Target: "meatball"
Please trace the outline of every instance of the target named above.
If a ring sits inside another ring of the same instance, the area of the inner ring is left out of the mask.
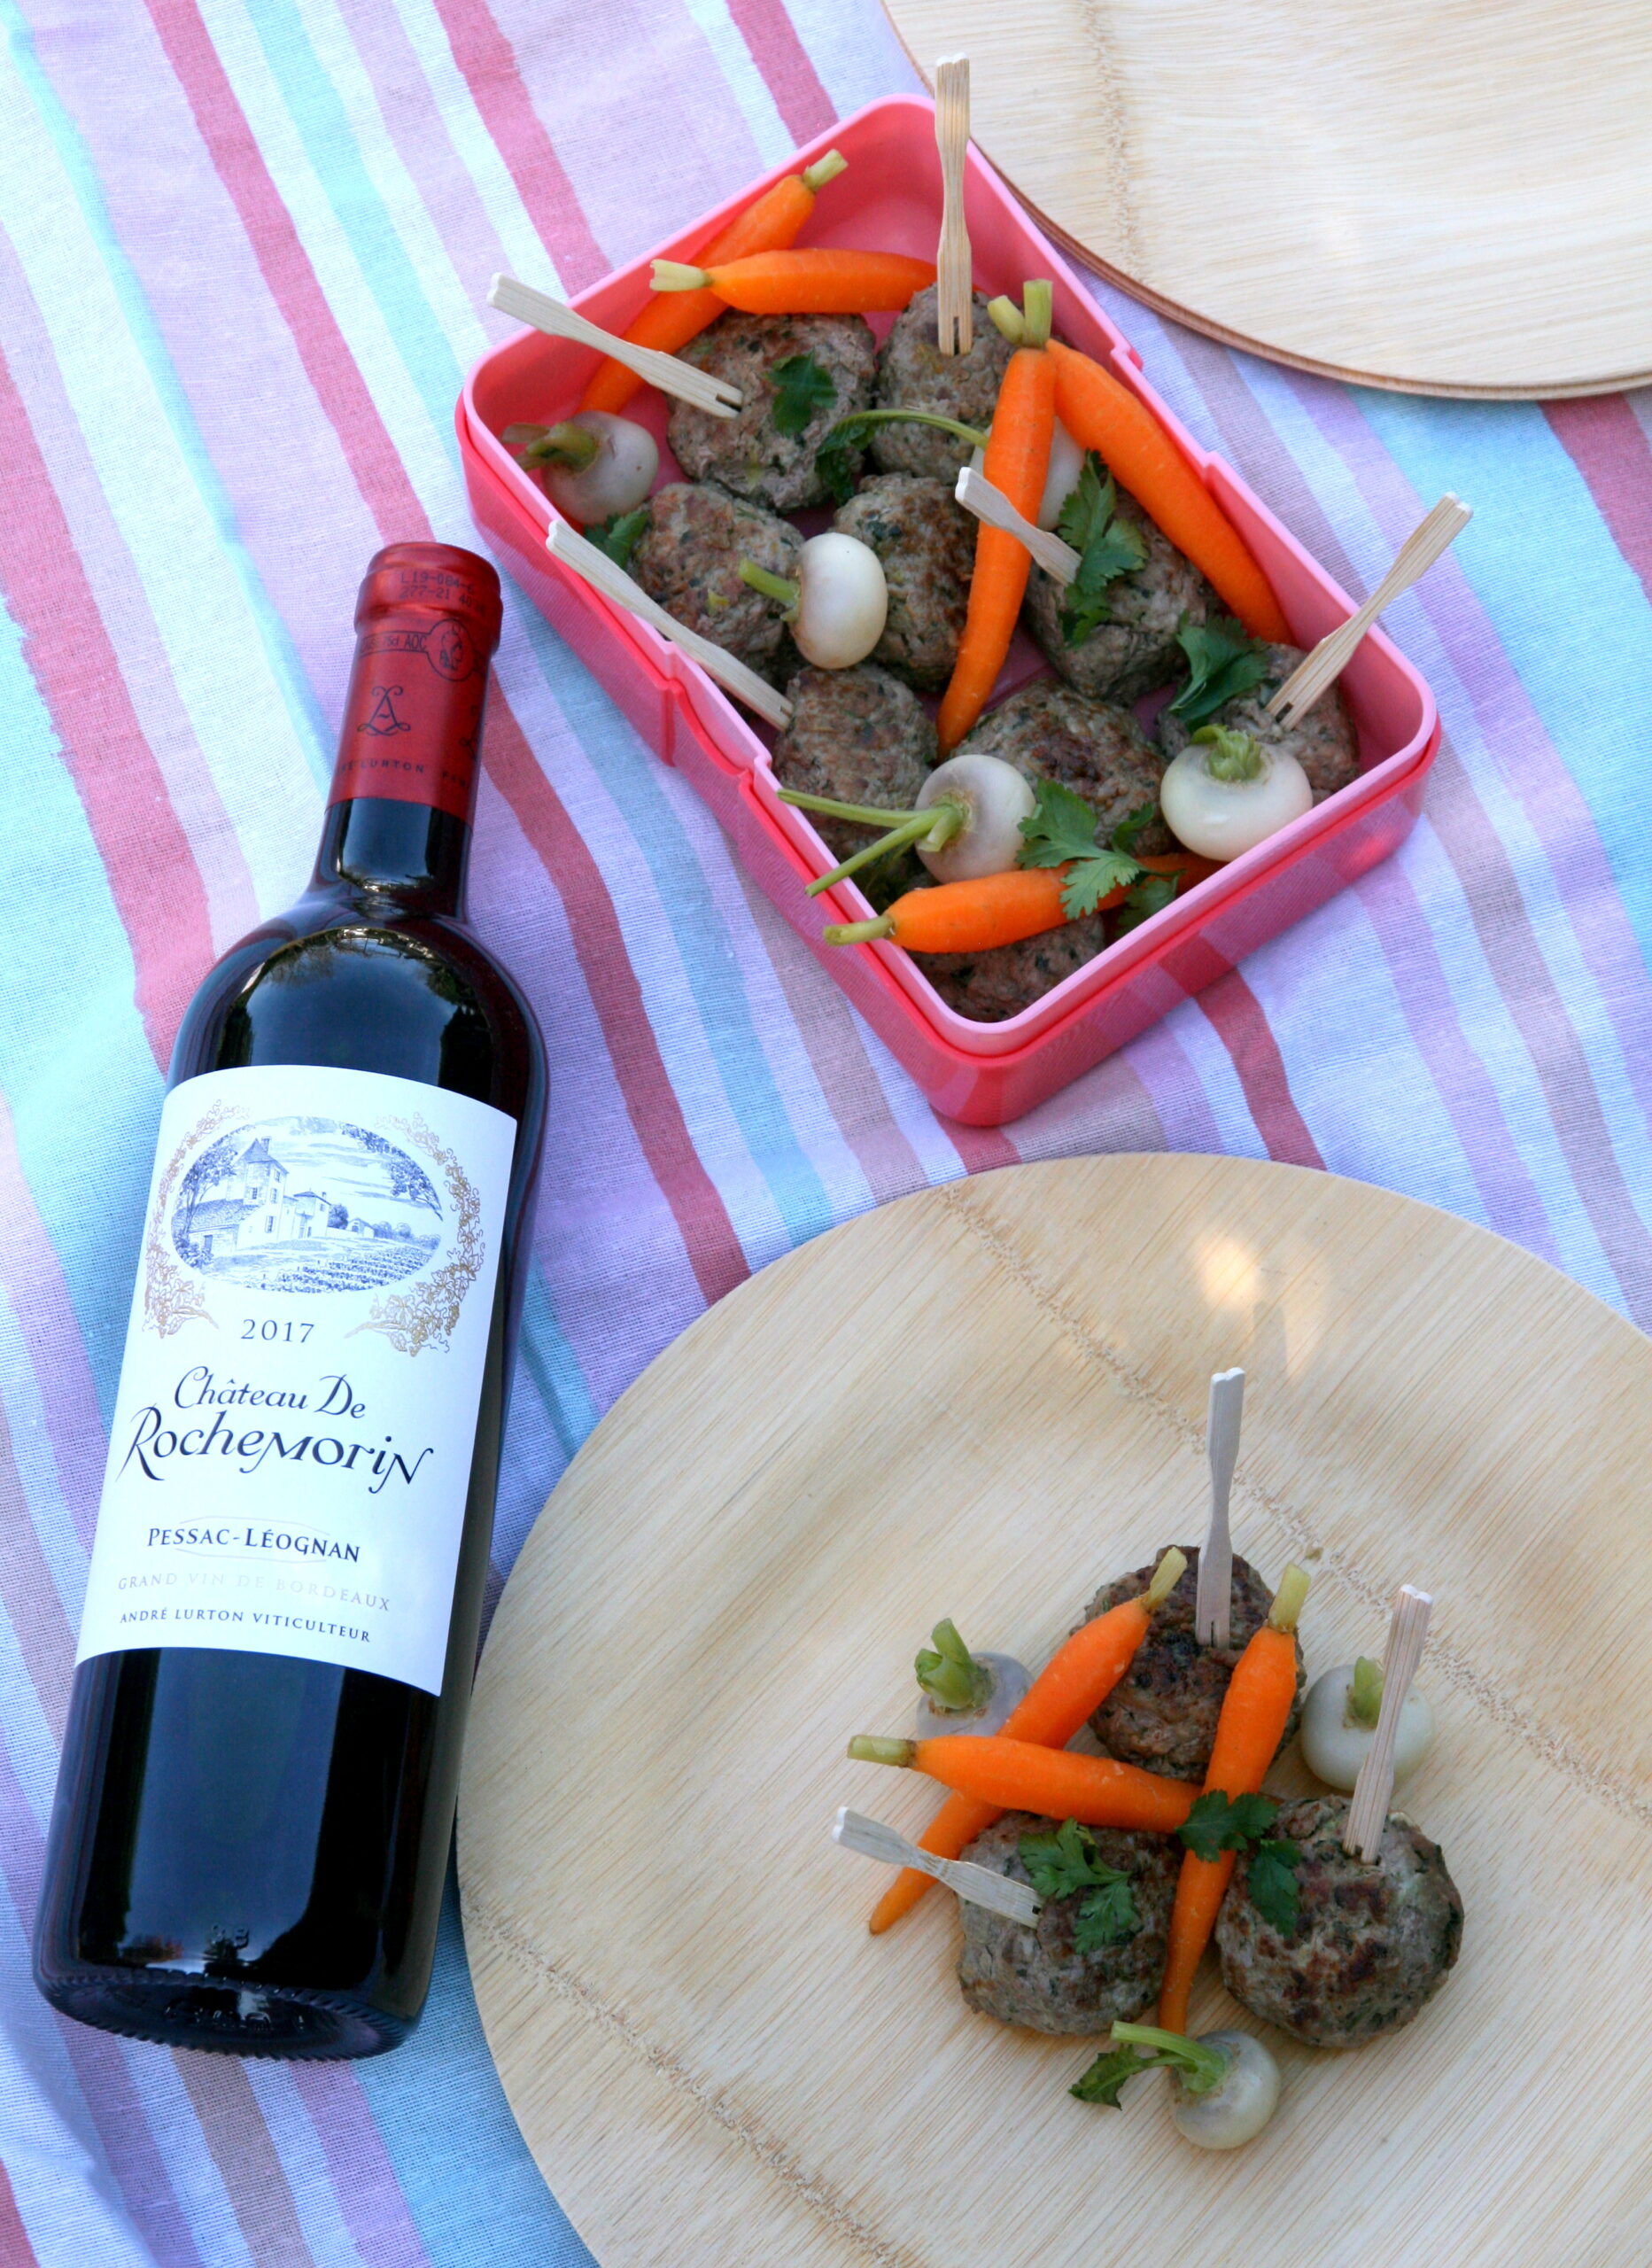
[[[882,563],[889,597],[886,627],[871,657],[922,690],[940,691],[951,674],[966,615],[975,542],[975,522],[958,504],[947,484],[899,472],[870,478],[835,516],[834,527],[872,548]]]
[[[1272,644],[1265,649],[1269,664],[1269,675],[1252,691],[1222,705],[1208,721],[1250,734],[1268,749],[1282,748],[1297,757],[1308,779],[1316,805],[1361,775],[1357,736],[1339,686],[1330,687],[1303,718],[1287,727],[1268,714],[1265,703],[1306,656],[1300,649]],[[1192,739],[1189,727],[1167,707],[1159,719],[1158,737],[1167,762],[1181,752]]]
[[[794,577],[803,540],[789,524],[711,484],[675,483],[659,490],[648,500],[649,524],[632,553],[629,570],[640,586],[679,622],[715,642],[763,674],[775,675],[787,641],[783,620],[772,602],[742,582],[738,569],[745,557],[780,576]]]
[[[920,291],[896,319],[878,355],[876,406],[915,409],[946,416],[983,431],[989,428],[1001,380],[1013,349],[992,324],[982,293],[973,294],[973,339],[968,356],[943,356],[938,346],[935,286]],[[874,462],[882,471],[901,471],[945,481],[950,489],[959,468],[971,461],[972,446],[933,427],[899,422],[875,428],[870,445]]]
[[[1077,646],[1067,645],[1060,621],[1066,594],[1055,580],[1035,564],[1029,578],[1024,611],[1027,627],[1060,677],[1086,695],[1126,704],[1168,682],[1183,664],[1176,636],[1184,621],[1200,625],[1222,604],[1203,576],[1174,546],[1129,494],[1121,490],[1117,493],[1116,518],[1138,529],[1147,548],[1144,566],[1114,580],[1106,590],[1111,616]]]
[[[678,400],[670,412],[667,439],[679,464],[692,478],[717,480],[737,495],[751,498],[779,512],[795,510],[828,501],[817,470],[815,453],[834,423],[871,403],[877,351],[873,333],[860,315],[761,316],[730,311],[680,351],[681,358],[739,388],[744,405],[732,419],[719,418]],[[833,398],[816,406],[801,431],[783,432],[776,420],[778,366],[795,357],[810,357],[833,382]]]
[[[1130,712],[1093,699],[1055,680],[1042,679],[1020,689],[981,719],[961,744],[963,749],[990,754],[1006,761],[1034,784],[1045,778],[1059,781],[1081,795],[1098,814],[1100,838],[1144,805],[1156,803],[1162,766]],[[1170,852],[1175,846],[1168,830],[1157,817],[1136,839],[1136,849],[1149,856]]]
[[[917,965],[949,1006],[959,1014],[981,1022],[1003,1021],[1022,1011],[1101,951],[1107,943],[1105,917],[1093,914],[1016,943],[973,953],[927,954],[919,958]]]
[[[1152,2007],[1159,1992],[1182,1849],[1174,1838],[1143,1832],[1091,1829],[1097,1861],[1128,1876],[1140,1927],[1123,1942],[1082,1954],[1075,1948],[1074,1931],[1084,1891],[1046,1902],[1034,1928],[1027,1928],[966,1900],[959,1904],[966,1938],[957,1972],[963,1995],[972,2008],[1000,2020],[1053,2034],[1105,2033],[1114,2021],[1132,2021]],[[1019,1852],[1022,1835],[1054,1835],[1060,1822],[1011,1811],[965,1848],[964,1859],[1019,1881],[1031,1881]]]
[[[1353,2047],[1411,2022],[1437,1991],[1459,1956],[1463,1905],[1438,1845],[1400,1814],[1388,1816],[1375,1865],[1342,1850],[1341,1837],[1349,1806],[1346,1798],[1324,1797],[1300,1800],[1279,1813],[1272,1832],[1298,1845],[1299,1917],[1289,1936],[1281,1936],[1249,1898],[1247,1860],[1241,1858],[1219,1915],[1215,1932],[1224,1985],[1246,2009],[1310,2046]]]
[[[1230,1600],[1230,1643],[1222,1649],[1200,1646],[1193,1634],[1198,1549],[1183,1546],[1189,1565],[1153,1616],[1148,1634],[1125,1674],[1090,1720],[1104,1751],[1115,1758],[1178,1778],[1199,1779],[1208,1763],[1220,1710],[1231,1674],[1250,1639],[1267,1619],[1272,1594],[1256,1571],[1237,1553],[1233,1557]],[[1086,1622],[1149,1588],[1156,1561],[1103,1586],[1084,1611]],[[1280,1747],[1287,1745],[1298,1728],[1305,1678],[1299,1641],[1297,1646],[1297,1692]]]
[[[804,667],[789,682],[787,692],[794,705],[793,721],[773,747],[771,764],[779,784],[810,795],[897,811],[911,810],[936,757],[934,722],[909,687],[884,670],[865,664],[839,672]],[[812,814],[811,821],[836,859],[847,858],[876,838],[868,827]]]

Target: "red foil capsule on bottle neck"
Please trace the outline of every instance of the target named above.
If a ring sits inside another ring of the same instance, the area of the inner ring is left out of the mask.
[[[389,545],[373,557],[361,584],[354,618],[358,637],[329,804],[373,796],[425,804],[468,822],[472,816],[491,657],[499,641],[502,610],[499,576],[487,560],[460,548],[431,541]]]

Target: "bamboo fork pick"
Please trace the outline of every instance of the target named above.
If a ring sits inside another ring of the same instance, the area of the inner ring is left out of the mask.
[[[549,335],[593,347],[621,362],[648,382],[716,417],[733,418],[744,400],[737,388],[666,353],[637,345],[609,332],[556,299],[503,273],[493,276],[487,293],[488,303],[500,311]]]
[[[964,174],[969,132],[969,60],[966,55],[938,60],[935,70],[935,129],[943,183],[943,213],[937,257],[936,310],[939,352],[944,356],[968,354],[973,346],[973,277],[971,249],[965,214]]]
[[[1346,667],[1376,618],[1435,563],[1472,517],[1472,509],[1448,493],[1414,530],[1376,591],[1354,614],[1320,641],[1267,703],[1268,711],[1289,726],[1307,712]]]

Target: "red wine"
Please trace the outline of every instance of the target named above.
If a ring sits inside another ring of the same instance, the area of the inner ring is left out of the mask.
[[[429,1983],[480,1612],[544,1097],[543,1052],[531,1010],[462,921],[465,877],[488,668],[501,619],[499,579],[486,562],[449,546],[403,543],[371,561],[356,612],[358,644],[331,796],[311,887],[296,907],[237,944],[206,977],[183,1020],[173,1060],[112,1438],[35,1943],[35,1981],[55,2007],[91,2024],[167,2043],[291,2056],[364,2055],[394,2047],[417,2022]]]

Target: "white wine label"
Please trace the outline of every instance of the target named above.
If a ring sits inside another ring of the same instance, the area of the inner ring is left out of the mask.
[[[516,1122],[476,1099],[396,1077],[337,1068],[280,1066],[205,1073],[166,1097],[76,1659],[132,1648],[194,1646],[291,1656],[373,1671],[436,1694],[440,1689],[492,1311]]]

